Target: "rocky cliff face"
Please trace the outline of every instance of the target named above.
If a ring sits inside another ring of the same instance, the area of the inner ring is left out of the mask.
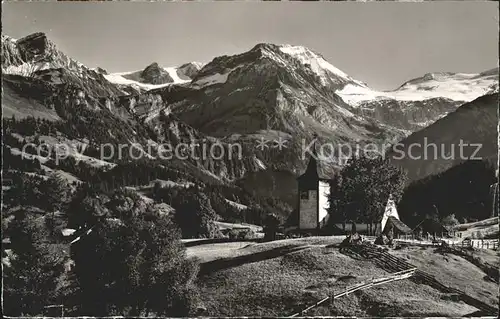
[[[115,85],[106,80],[102,74],[88,68],[79,62],[69,57],[58,49],[54,43],[48,39],[44,33],[35,33],[18,40],[3,36],[2,39],[2,70],[5,74],[18,75],[29,78],[38,79],[51,84],[63,86],[72,86],[79,87],[86,95],[94,97],[105,96],[115,96],[129,94],[121,90]]]
[[[381,122],[405,131],[408,134],[426,127],[451,112],[464,103],[461,101],[456,101],[449,99],[439,97],[421,101],[400,101],[392,99],[369,101],[363,103],[361,107],[353,109],[353,112],[365,117],[371,117]]]
[[[250,134],[270,130],[310,137],[315,132],[323,137],[338,141],[379,139],[382,131],[388,131],[378,128],[376,122],[353,113],[351,107],[334,94],[334,89],[349,83],[359,83],[336,70],[318,55],[301,47],[295,47],[260,44],[249,51],[239,55],[218,57],[201,69],[189,85],[190,94],[180,97],[177,91],[160,89],[166,100],[171,102],[172,111],[182,120],[208,134],[216,136],[226,136],[234,134]]]
[[[2,48],[2,69],[6,68],[10,66],[15,66],[19,65],[23,63],[22,57],[18,47],[16,43],[16,39],[3,35],[1,36]]]
[[[124,75],[125,78],[150,84],[161,84],[170,83],[174,82],[173,78],[169,74],[167,71],[159,67],[158,63],[155,62],[148,66],[141,72],[139,74],[133,73],[128,75]]]
[[[2,50],[2,69],[9,74],[15,74],[29,76],[35,72],[44,70],[64,68],[68,71],[73,72],[83,77],[87,67],[69,57],[57,49],[55,44],[47,38],[44,33],[34,33],[23,38],[16,40],[6,37],[2,37],[2,48],[7,48],[7,50]]]
[[[177,74],[181,79],[186,80],[190,80],[194,78],[198,73],[204,65],[203,63],[195,62],[190,62],[184,64],[177,68]]]
[[[115,74],[90,69],[62,53],[42,32],[17,40],[2,35],[2,70],[9,75],[2,84],[8,88],[9,110],[16,110],[17,116],[36,107],[38,116],[45,111],[54,119],[53,101],[61,96],[65,101],[116,117],[116,127],[128,127],[131,122],[141,133],[130,131],[128,135],[145,134],[138,139],[145,143],[150,140],[156,143],[167,142],[174,145],[185,144],[191,145],[202,139],[221,144],[226,151],[232,143],[242,146],[243,158],[195,159],[184,163],[194,170],[199,170],[225,181],[238,179],[249,180],[246,176],[258,176],[259,172],[270,174],[281,172],[299,175],[305,167],[303,149],[317,133],[321,142],[332,145],[394,142],[444,117],[466,101],[484,93],[498,90],[497,70],[491,70],[477,75],[451,74],[433,74],[409,81],[396,90],[389,92],[379,92],[352,78],[326,61],[321,55],[301,46],[261,44],[242,54],[217,57],[207,64],[188,63],[175,68],[162,68],[155,62],[141,71]],[[325,171],[332,172],[338,167],[338,148],[327,153],[334,156],[325,160]]]

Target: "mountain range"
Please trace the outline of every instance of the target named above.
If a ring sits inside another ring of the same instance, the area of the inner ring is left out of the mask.
[[[319,141],[340,144],[393,143],[403,140],[403,145],[428,134],[440,140],[457,138],[466,126],[470,142],[479,136],[482,142],[491,144],[487,149],[488,156],[496,157],[494,142],[488,140],[496,132],[494,108],[498,89],[498,68],[476,74],[454,73],[431,73],[408,81],[393,91],[378,91],[351,77],[328,62],[320,54],[302,46],[261,43],[241,54],[216,57],[208,63],[189,62],[177,67],[163,67],[154,61],[142,70],[116,73],[108,73],[101,67],[90,68],[63,53],[44,33],[34,33],[18,40],[2,35],[2,109],[3,117],[14,116],[19,119],[31,116],[55,122],[83,121],[61,113],[61,104],[69,104],[110,119],[99,142],[117,142],[122,135],[124,141],[139,143],[144,148],[166,141],[174,145],[202,140],[222,143],[226,148],[233,143],[242,144],[244,158],[192,159],[182,164],[198,176],[241,187],[252,193],[277,194],[293,206],[295,202],[295,177],[304,170],[307,159],[302,158],[301,146],[304,140],[308,142],[317,134]],[[397,163],[410,170],[411,179],[417,179],[449,167],[402,162]],[[325,176],[333,176],[339,165],[337,153],[321,167]],[[85,136],[70,136],[66,133],[66,140],[85,137],[90,145],[97,146],[97,141]],[[286,148],[279,150],[272,142],[282,140]],[[270,142],[266,147],[257,148],[259,140]],[[256,180],[262,181],[256,190]]]

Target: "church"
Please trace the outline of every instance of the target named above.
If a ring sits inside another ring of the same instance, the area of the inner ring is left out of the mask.
[[[322,170],[315,151],[313,148],[313,155],[311,155],[305,172],[297,178],[298,184],[298,201],[296,210],[298,215],[296,223],[293,227],[295,231],[316,234],[323,233],[329,218],[329,211],[330,182],[333,177]],[[400,221],[395,202],[389,194],[383,217],[376,227],[376,232],[372,235],[377,235],[391,228],[398,233],[407,233],[412,232],[410,228]],[[368,233],[368,225],[359,223],[355,225],[357,233]],[[351,232],[353,224],[334,224],[338,229],[347,232]]]
[[[305,173],[298,177],[298,205],[297,209],[298,213],[298,229],[303,230],[319,230],[324,227],[329,218],[328,209],[329,205],[328,200],[330,193],[330,187],[329,183],[330,179],[326,175],[320,176],[318,169],[318,162],[315,158],[316,154],[310,157]]]

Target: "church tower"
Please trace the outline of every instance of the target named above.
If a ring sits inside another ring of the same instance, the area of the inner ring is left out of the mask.
[[[326,223],[328,215],[328,199],[330,190],[328,180],[321,178],[318,172],[318,159],[316,151],[316,143],[314,143],[313,149],[306,170],[302,175],[298,177],[298,228],[302,230],[319,230]]]

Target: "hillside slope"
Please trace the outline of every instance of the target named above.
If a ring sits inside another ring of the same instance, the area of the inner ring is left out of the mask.
[[[356,255],[351,255],[336,246],[343,238],[323,237],[281,240],[269,243],[256,243],[240,242],[220,244],[202,244],[188,248],[188,256],[202,259],[202,273],[198,280],[202,293],[202,300],[208,316],[288,316],[305,308],[328,296],[332,296],[350,286],[376,278],[387,276],[387,272],[379,267],[375,261]],[[332,302],[328,301],[305,314],[311,316],[455,316],[465,316],[478,310],[474,307],[459,301],[455,301],[444,293],[427,285],[407,279],[353,293]],[[452,287],[465,288],[465,282],[469,285],[466,290],[482,301],[493,304],[498,295],[495,283],[484,280],[484,273],[474,265],[457,256],[444,256],[436,253],[429,249],[415,251],[409,248],[397,251],[397,255],[405,255],[412,262],[422,263],[443,282]],[[455,280],[457,276],[468,280],[460,283]]]
[[[442,172],[468,159],[481,159],[496,163],[498,159],[497,131],[498,121],[498,93],[481,97],[460,107],[455,111],[431,125],[412,134],[395,146],[396,151],[388,154],[394,164],[407,170],[410,181],[416,180]],[[459,152],[462,147],[463,153]],[[403,157],[401,152],[405,153]],[[464,146],[460,146],[461,142]]]

